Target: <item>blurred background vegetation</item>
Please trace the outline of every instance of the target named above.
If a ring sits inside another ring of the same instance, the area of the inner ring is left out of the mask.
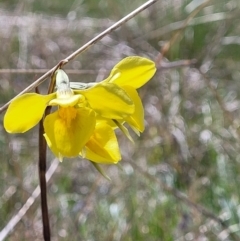
[[[48,184],[48,195],[52,240],[117,241],[172,241],[195,240],[199,241],[222,240],[240,240],[240,189],[240,134],[239,129],[240,87],[240,0],[210,0],[195,16],[191,15],[203,1],[199,0],[159,0],[159,1],[110,34],[64,67],[72,81],[90,82],[102,80],[119,60],[130,55],[139,55],[155,60],[164,44],[182,30],[166,53],[157,73],[151,81],[139,91],[145,108],[146,131],[139,137],[134,136],[135,144],[130,143],[122,134],[117,132],[123,157],[120,166],[102,166],[111,179],[111,182],[103,178],[86,159],[66,159],[58,165]],[[0,0],[0,41],[1,45],[0,72],[0,105],[4,104],[48,70],[106,28],[145,2],[141,0],[126,1],[114,0],[41,0]],[[38,184],[38,128],[36,127],[24,134],[10,135],[5,132],[2,125],[3,114],[2,112],[0,130],[0,231],[4,228],[10,220],[26,202]],[[40,201],[38,197],[28,211],[5,240],[42,240],[42,226]],[[197,203],[214,214],[215,220],[205,213],[193,207]],[[180,60],[196,60],[196,64],[182,66]],[[220,217],[229,226],[227,230],[215,219]],[[54,156],[48,152],[48,167],[53,163]],[[47,82],[39,87],[43,94],[46,90]],[[187,199],[179,198],[180,191]],[[192,16],[187,24],[183,21]],[[24,118],[24,114],[18,118]]]

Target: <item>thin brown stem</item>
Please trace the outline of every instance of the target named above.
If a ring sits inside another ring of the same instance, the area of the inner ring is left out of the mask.
[[[42,74],[46,73],[49,69],[0,69],[0,74]],[[84,70],[72,69],[65,69],[65,72],[69,73],[67,74],[80,75],[86,74],[90,75],[93,74],[97,74],[98,72],[97,70],[89,69]]]
[[[42,119],[39,124],[39,173],[41,200],[42,219],[43,227],[43,232],[44,240],[46,241],[50,241],[51,239],[50,231],[49,218],[48,212],[47,197],[47,192],[46,173],[46,151],[47,145],[46,147],[46,142],[43,135],[44,131],[43,124],[43,119]]]
[[[39,124],[39,178],[40,182],[41,200],[42,219],[43,227],[43,233],[44,239],[45,241],[49,241],[52,239],[51,238],[48,209],[47,198],[47,193],[46,172],[46,156],[47,148],[46,141],[43,135],[44,133],[44,125],[43,127],[44,118],[49,114],[51,110],[51,106],[48,106],[45,111],[44,115]],[[55,81],[56,77],[55,73],[57,69],[62,67],[62,65],[67,62],[63,60],[59,62],[59,63],[55,68],[51,75],[51,81],[49,85],[48,92],[48,94],[52,93],[54,89],[55,85]],[[38,92],[38,90],[36,87],[36,91]]]
[[[182,60],[171,62],[162,62],[160,66],[159,65],[159,69],[169,69],[183,67],[193,65],[196,63],[196,60],[194,59],[190,60]],[[42,74],[48,71],[48,69],[0,69],[0,74]],[[83,70],[71,69],[66,69],[65,67],[64,71],[69,75],[86,75],[84,74],[91,75],[95,75],[99,72],[98,70],[88,69]],[[106,69],[107,72],[111,71],[111,69]]]
[[[157,66],[158,70],[166,70],[176,68],[187,67],[195,65],[198,62],[194,59],[190,60],[181,60],[170,62],[166,62],[162,61],[160,65],[161,66]]]

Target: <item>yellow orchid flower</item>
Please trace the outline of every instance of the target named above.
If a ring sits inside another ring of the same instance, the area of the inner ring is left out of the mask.
[[[34,93],[28,93],[14,99],[11,103],[4,117],[4,126],[7,131],[11,133],[23,133],[35,126],[41,119],[47,106],[58,106],[58,110],[48,115],[44,120],[45,137],[48,145],[55,155],[61,159],[64,157],[74,157],[78,155],[89,140],[94,140],[94,138],[90,139],[90,137],[96,135],[94,131],[96,123],[96,114],[100,115],[105,118],[121,118],[134,112],[134,104],[124,90],[114,84],[108,83],[100,83],[81,93],[74,92],[69,86],[69,81],[67,76],[64,71],[59,69],[57,70],[56,79],[57,92],[49,95],[42,95]],[[94,150],[90,142],[88,150],[98,153]],[[115,163],[119,158],[114,157],[113,159]],[[113,140],[113,146],[116,146],[115,140]],[[103,143],[102,139],[99,143]]]
[[[100,83],[70,83],[68,77],[62,69],[56,70],[56,82],[57,90],[54,94],[42,95],[34,93],[28,93],[14,99],[11,103],[4,117],[4,127],[10,133],[24,133],[36,125],[41,119],[47,106],[57,106],[58,109],[45,117],[44,122],[45,138],[49,147],[55,155],[61,159],[64,157],[73,157],[80,155],[96,163],[116,163],[121,159],[117,139],[113,129],[118,127],[131,139],[127,129],[123,126],[123,122],[127,122],[137,133],[143,131],[144,127],[144,112],[141,101],[136,90],[148,81],[154,74],[156,70],[155,63],[145,58],[134,56],[124,59],[117,64],[111,72],[109,77]]]

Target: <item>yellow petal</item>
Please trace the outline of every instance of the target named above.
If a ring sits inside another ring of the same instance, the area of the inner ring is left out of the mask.
[[[132,56],[126,58],[122,60],[116,65],[114,67],[111,72],[109,77],[103,81],[116,84],[120,86],[129,85],[135,88],[139,88],[151,79],[156,71],[156,67],[154,62],[146,58],[136,56]]]
[[[13,100],[9,106],[7,111],[4,117],[4,126],[7,132],[12,133],[23,133],[27,131],[36,125],[41,119],[44,113],[46,107],[51,99],[55,98],[55,93],[48,95],[41,95],[34,93],[28,93],[20,96]]]
[[[135,106],[135,110],[133,114],[125,118],[124,119],[137,134],[136,130],[142,132],[144,131],[144,110],[142,104],[142,102],[137,92],[133,87],[129,86],[122,86],[122,87],[127,93],[133,101]]]
[[[123,89],[116,85],[111,83],[100,83],[93,87],[85,90],[74,90],[75,93],[78,93],[84,95],[90,106],[97,113],[103,117],[111,119],[121,119],[134,112],[134,105],[131,99]]]
[[[81,108],[67,107],[65,108],[61,108],[57,111],[47,116],[44,121],[45,137],[48,145],[54,154],[58,157],[73,157],[78,156],[84,146],[87,142],[91,136],[94,130],[96,121],[95,120],[95,112],[88,108]]]
[[[89,140],[86,145],[86,150],[85,154],[86,158],[94,162],[99,163],[103,163],[108,164],[117,163],[121,158],[121,156],[119,150],[118,142],[114,132],[111,127],[107,125],[103,122],[98,122],[95,129],[94,133]]]

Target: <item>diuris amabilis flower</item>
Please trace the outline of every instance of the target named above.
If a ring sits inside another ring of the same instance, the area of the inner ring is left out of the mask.
[[[45,137],[48,145],[55,155],[60,159],[63,157],[74,157],[78,155],[89,140],[88,149],[98,153],[105,150],[101,145],[105,144],[107,140],[98,139],[95,132],[109,129],[107,123],[100,128],[96,124],[96,112],[88,106],[89,104],[85,98],[84,94],[76,93],[69,87],[69,81],[67,76],[64,71],[59,69],[56,74],[56,81],[57,91],[49,95],[42,95],[34,93],[25,94],[13,100],[10,105],[4,118],[4,126],[7,131],[11,133],[23,133],[35,126],[41,119],[47,106],[58,106],[58,110],[48,115],[44,120]],[[99,106],[96,110],[99,116],[115,118],[131,114],[134,110],[134,106],[132,101],[122,89],[112,84],[99,84],[89,89],[86,93],[91,92],[96,93],[90,101],[99,103],[103,100],[102,96],[105,97],[105,103]],[[110,149],[108,153],[117,152],[110,161],[115,162],[120,160],[119,150],[116,146],[116,137],[114,140],[114,131],[107,136],[109,136],[107,141],[112,143],[115,148],[114,150]],[[117,110],[113,107],[112,102],[116,103]],[[91,143],[95,142],[99,144],[95,146]],[[110,98],[111,102],[106,101]]]
[[[57,90],[54,94],[44,95],[33,93],[25,94],[14,99],[11,103],[4,118],[4,126],[7,131],[11,133],[23,133],[35,126],[41,119],[47,106],[57,106],[58,110],[50,114],[45,117],[44,122],[45,137],[48,145],[55,155],[61,159],[64,157],[74,157],[80,154],[92,161],[102,163],[117,163],[121,158],[116,137],[113,129],[106,120],[113,120],[126,121],[135,128],[140,131],[143,131],[139,124],[141,122],[143,110],[136,110],[140,107],[142,108],[141,101],[136,92],[135,88],[139,87],[150,79],[156,71],[155,66],[153,62],[144,58],[134,57],[129,61],[130,56],[115,66],[108,79],[99,83],[91,84],[88,89],[74,90],[70,88],[68,78],[64,71],[59,69],[56,73],[56,82]],[[129,81],[129,85],[125,85],[123,80],[117,76],[122,74],[126,77],[139,77],[141,83],[137,85],[133,80],[134,85]],[[130,70],[133,63],[134,75]]]

